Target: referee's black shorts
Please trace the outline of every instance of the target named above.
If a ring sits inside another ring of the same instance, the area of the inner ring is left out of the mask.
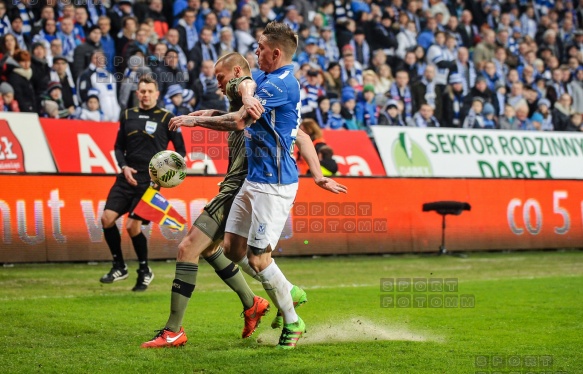
[[[150,185],[149,178],[147,182],[142,182],[143,178],[138,179],[136,175],[133,176],[138,180],[138,186],[133,186],[128,183],[123,173],[121,173],[116,176],[116,181],[110,190],[106,200],[105,209],[114,211],[121,216],[129,212],[129,217],[137,220],[141,220],[143,225],[149,224],[149,221],[142,218],[132,213],[143,195]]]

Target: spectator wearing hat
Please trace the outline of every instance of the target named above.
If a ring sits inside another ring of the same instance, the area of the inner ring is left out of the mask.
[[[63,55],[55,55],[53,58],[53,63],[49,74],[50,78],[49,81],[58,81],[61,85],[62,96],[65,107],[78,107],[78,99],[75,81],[69,68],[68,60]]]
[[[375,89],[373,85],[369,84],[364,86],[362,96],[358,101],[355,110],[357,122],[360,127],[366,129],[370,134],[371,132],[370,127],[378,124],[378,108],[376,104],[375,95]]]
[[[15,37],[21,49],[28,49],[31,43],[31,39],[29,33],[24,31],[24,26],[23,19],[19,16],[17,16],[11,19],[11,30],[8,32]]]
[[[344,120],[344,124],[346,129],[351,130],[358,130],[359,128],[357,122],[355,108],[356,110],[356,98],[354,90],[350,87],[346,87],[342,89],[342,93],[341,97],[342,107],[341,114]]]
[[[21,112],[38,112],[36,94],[33,86],[31,82],[32,74],[30,53],[24,50],[19,50],[14,53],[14,57],[7,62],[7,81],[12,87],[14,91],[14,97],[17,101]]]
[[[34,88],[35,92],[40,93],[44,92],[46,89],[49,81],[49,77],[51,69],[48,64],[47,57],[46,59],[47,53],[46,47],[44,43],[37,42],[33,44],[31,52],[31,68],[33,72],[31,82]]]
[[[11,85],[5,81],[0,84],[0,111],[5,112],[20,112],[19,105],[17,101],[14,97],[14,91]]]
[[[320,86],[319,81],[319,71],[310,68],[306,74],[306,82],[303,86],[300,91],[301,111],[302,117],[315,118],[318,107],[318,99],[321,97],[326,95],[326,91]]]
[[[547,99],[539,99],[537,105],[538,109],[533,116],[537,114],[541,115],[541,125],[540,130],[545,131],[552,131],[554,130],[552,117],[550,105],[550,101]]]
[[[378,121],[378,125],[383,126],[406,126],[399,111],[399,103],[395,100],[388,100],[384,110],[380,112]]]
[[[73,58],[72,72],[74,77],[78,77],[82,71],[86,69],[89,64],[91,60],[91,57],[94,51],[101,48],[101,39],[102,35],[101,30],[96,24],[89,29],[85,42],[76,47],[74,51]]]
[[[102,50],[94,50],[89,67],[82,72],[77,81],[79,101],[81,104],[86,103],[88,91],[93,88],[99,92],[99,101],[106,120],[115,122],[119,120],[120,108],[117,96],[117,83],[113,75],[106,70],[106,60]]]
[[[465,96],[464,101],[465,101],[464,106],[466,108],[470,108],[475,97],[480,97],[484,103],[489,102],[493,105],[495,109],[495,113],[499,113],[499,104],[497,100],[496,96],[492,91],[488,89],[486,80],[483,76],[479,76],[476,80],[475,86],[471,88],[469,94]]]
[[[411,91],[413,98],[413,112],[416,112],[420,110],[421,105],[428,104],[434,109],[434,115],[438,118],[442,118],[442,94],[444,86],[438,83],[436,77],[436,70],[434,65],[428,65],[426,68],[422,79],[416,82],[411,85]]]
[[[355,60],[359,62],[361,66],[365,69],[369,67],[371,55],[371,50],[368,43],[365,38],[365,34],[363,28],[356,28],[353,39],[351,40],[349,44],[352,48]]]
[[[52,81],[48,83],[46,92],[42,95],[41,100],[41,106],[43,110],[45,116],[52,118],[62,119],[63,118],[69,118],[74,112],[74,108],[66,108],[62,99],[61,88],[60,82]]]
[[[134,20],[136,24],[133,32],[137,31],[137,20],[138,19],[134,18],[133,6],[134,0],[118,0],[111,8],[108,15],[111,20],[112,35],[117,35],[121,32],[128,36],[130,35],[121,30],[126,27],[125,20],[130,18]]]
[[[326,58],[319,53],[318,43],[317,39],[311,37],[306,40],[305,45],[305,50],[298,55],[297,61],[299,65],[304,65],[302,64],[308,63],[312,65],[316,65],[320,67],[320,69],[325,70],[326,66]]]
[[[463,83],[461,76],[457,73],[452,73],[449,78],[449,84],[444,90],[442,107],[443,117],[442,123],[444,127],[453,127],[458,128],[462,126],[464,118],[464,115],[466,111],[464,107]]]
[[[169,87],[166,95],[164,99],[165,104],[165,108],[170,112],[176,116],[187,115],[193,111],[192,107],[189,106],[183,95],[185,91],[191,91],[183,89],[180,85],[175,84]]]
[[[195,110],[212,109],[217,109],[223,111],[227,110],[226,104],[222,94],[219,88],[218,82],[214,74],[214,61],[207,60],[202,63],[201,72],[198,77],[194,82],[193,89],[196,99]]]
[[[498,127],[497,117],[494,111],[494,106],[490,103],[485,103],[483,109],[484,129],[497,129]]]
[[[87,102],[83,104],[75,114],[76,118],[83,120],[100,122],[105,121],[105,117],[103,113],[100,108],[99,98],[99,94],[97,90],[92,89],[88,91],[87,98]]]

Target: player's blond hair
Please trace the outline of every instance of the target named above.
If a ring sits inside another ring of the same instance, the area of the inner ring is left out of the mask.
[[[215,63],[215,67],[221,64],[228,70],[232,70],[235,66],[239,66],[242,68],[245,75],[251,75],[250,66],[246,58],[237,52],[231,52],[220,57]]]

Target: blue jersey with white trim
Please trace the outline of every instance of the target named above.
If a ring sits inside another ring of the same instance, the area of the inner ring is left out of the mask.
[[[248,180],[253,182],[275,184],[290,184],[298,182],[298,173],[296,163],[293,157],[293,147],[301,119],[300,112],[301,107],[299,83],[293,74],[293,65],[286,65],[268,74],[258,72],[252,75],[257,85],[255,96],[261,103],[265,110],[261,118],[245,129],[248,161]]]

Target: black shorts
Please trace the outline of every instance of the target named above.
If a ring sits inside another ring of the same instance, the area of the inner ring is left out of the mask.
[[[137,220],[141,220],[143,225],[149,224],[149,221],[142,218],[132,213],[143,195],[151,184],[149,182],[139,182],[137,186],[131,186],[127,181],[123,174],[118,174],[115,182],[109,192],[104,209],[114,211],[121,216],[129,212],[129,217]]]

